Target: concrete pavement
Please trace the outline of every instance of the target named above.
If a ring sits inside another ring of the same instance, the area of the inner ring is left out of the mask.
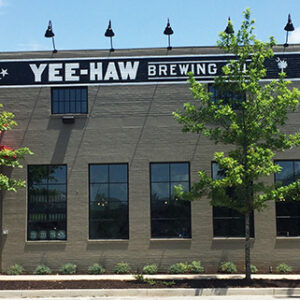
[[[150,297],[184,297],[207,296],[248,296],[262,296],[285,297],[300,298],[300,288],[250,288],[206,289],[157,289],[108,289],[86,290],[82,289],[74,290],[28,290],[0,291],[0,298],[33,298],[50,297],[61,298],[70,297],[68,298],[77,297],[83,298],[90,297],[135,297],[139,298]]]

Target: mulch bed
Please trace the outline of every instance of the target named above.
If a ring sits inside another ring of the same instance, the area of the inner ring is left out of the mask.
[[[249,285],[245,280],[239,279],[230,280],[218,279],[204,279],[200,280],[156,280],[154,285],[147,283],[140,283],[136,281],[116,280],[83,280],[75,281],[69,280],[29,281],[0,281],[0,290],[23,290],[46,289],[123,289],[146,288],[219,288],[242,287],[253,287],[257,288],[276,287],[295,288],[300,287],[300,280],[278,280],[254,279]]]

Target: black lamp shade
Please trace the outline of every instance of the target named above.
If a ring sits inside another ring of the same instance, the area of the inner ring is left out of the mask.
[[[288,21],[285,27],[284,28],[285,31],[294,31],[294,27],[292,23],[290,13],[288,16]]]
[[[52,28],[52,24],[50,20],[48,26],[48,27],[45,33],[45,37],[47,38],[51,38],[55,36],[54,35]]]
[[[167,25],[164,31],[164,34],[167,35],[172,35],[174,33],[170,25],[169,20],[169,18],[167,24]]]
[[[109,20],[109,24],[107,29],[105,33],[105,36],[108,37],[113,37],[115,35],[111,27],[111,20]]]

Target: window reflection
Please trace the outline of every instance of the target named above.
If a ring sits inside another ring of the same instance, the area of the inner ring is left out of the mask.
[[[128,239],[129,235],[128,210],[128,168],[127,164],[101,164],[97,165],[90,165],[90,210],[89,235],[90,239]]]
[[[52,113],[55,114],[80,113],[87,114],[87,87],[77,87],[67,88],[61,87],[59,88],[52,88]]]
[[[190,203],[176,198],[173,195],[173,191],[174,185],[182,185],[185,191],[189,190],[189,163],[151,163],[150,167],[151,177],[151,234],[152,238],[191,238],[190,219]]]
[[[277,232],[277,236],[300,236],[300,202],[296,201],[290,201],[286,198],[284,202],[276,202],[276,218]],[[300,179],[300,161],[290,160],[292,161],[276,161],[276,164],[279,164],[282,168],[280,172],[275,175],[275,182],[279,185],[285,186],[290,184],[295,181]]]
[[[213,229],[214,237],[245,237],[245,216],[237,211],[233,209],[225,207],[217,207],[213,206]],[[212,176],[213,180],[222,179],[224,176],[224,172],[215,161],[212,164]],[[250,217],[250,236],[254,238],[254,217],[253,212]]]
[[[66,190],[66,165],[32,165],[28,167],[28,240],[66,240]]]

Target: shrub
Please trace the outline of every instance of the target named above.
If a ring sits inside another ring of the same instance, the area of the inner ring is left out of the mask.
[[[122,262],[119,263],[114,267],[113,272],[117,274],[126,274],[130,273],[131,269],[128,263]]]
[[[157,283],[158,282],[152,279],[145,279],[145,282],[152,286],[156,285]]]
[[[175,281],[171,280],[173,281],[162,281],[161,283],[166,286],[169,287],[171,287],[175,285],[176,284]]]
[[[188,272],[189,268],[189,266],[185,263],[178,263],[171,265],[168,270],[168,273],[173,274],[182,274]]]
[[[158,271],[158,266],[155,264],[151,264],[149,265],[145,265],[143,268],[143,273],[146,274],[156,274]]]
[[[257,273],[258,271],[257,267],[255,265],[251,264],[250,267],[251,273]]]
[[[188,265],[188,270],[189,272],[197,274],[202,273],[204,272],[204,268],[205,267],[201,266],[201,262],[199,261],[193,261],[192,263]]]
[[[100,265],[96,263],[94,264],[88,268],[88,272],[89,274],[98,275],[96,274],[101,274],[105,273],[105,268]]]
[[[237,271],[236,265],[232,262],[228,261],[229,262],[223,262],[220,264],[219,271],[222,273],[226,273],[230,274],[232,273],[236,273]]]
[[[6,273],[9,275],[19,275],[23,273],[24,272],[24,268],[20,265],[16,264],[12,265],[8,268],[8,269]]]
[[[146,281],[146,280],[143,275],[144,274],[137,274],[135,275],[134,276],[135,280],[139,283],[145,283]]]
[[[66,263],[68,264],[65,264],[61,267],[59,271],[61,272],[59,273],[66,274],[75,274],[77,271],[77,267],[76,265],[71,263]]]
[[[51,270],[48,266],[44,265],[38,265],[34,271],[33,274],[36,275],[44,275],[51,274]]]
[[[284,263],[282,263],[276,266],[276,272],[281,273],[288,273],[292,272],[292,267]]]

